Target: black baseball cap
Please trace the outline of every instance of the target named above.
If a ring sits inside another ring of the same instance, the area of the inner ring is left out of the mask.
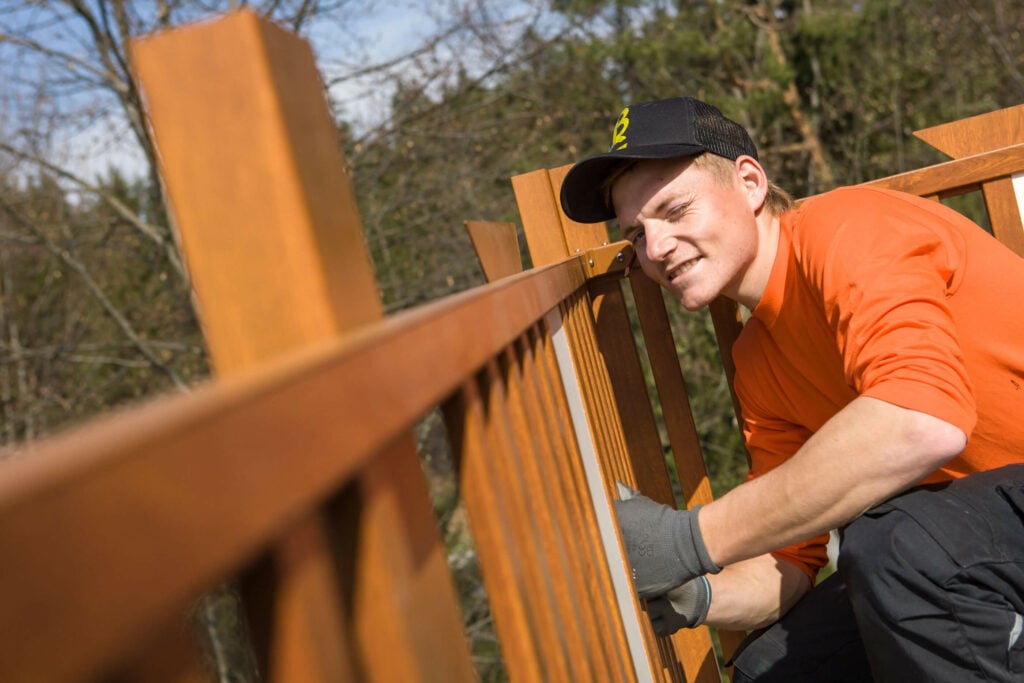
[[[733,160],[745,154],[757,159],[756,147],[744,127],[726,117],[716,107],[691,97],[678,97],[630,105],[623,109],[613,128],[611,147],[607,153],[599,154],[577,162],[566,175],[561,188],[561,204],[564,212],[573,220],[585,223],[603,222],[616,216],[609,204],[604,187],[605,182],[619,166],[630,160],[661,159],[692,156],[707,152]]]

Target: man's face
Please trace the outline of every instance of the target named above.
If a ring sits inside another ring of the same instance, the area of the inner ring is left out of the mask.
[[[644,160],[614,183],[612,200],[624,236],[633,242],[639,263],[646,274],[663,287],[688,310],[698,310],[722,294],[749,306],[743,285],[748,271],[757,254],[758,234],[755,216],[755,200],[749,188],[734,170],[724,179],[713,170],[693,163],[693,159]]]

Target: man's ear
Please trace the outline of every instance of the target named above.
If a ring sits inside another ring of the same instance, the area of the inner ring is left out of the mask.
[[[747,155],[742,155],[735,160],[737,176],[747,196],[751,210],[755,212],[761,210],[767,196],[769,184],[766,172],[757,160]]]

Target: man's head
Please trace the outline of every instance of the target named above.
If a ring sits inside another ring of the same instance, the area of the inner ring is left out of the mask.
[[[715,107],[688,96],[631,105],[622,110],[613,128],[610,151],[582,160],[573,166],[562,185],[561,198],[563,209],[571,219],[586,223],[605,221],[615,217],[615,212],[609,201],[610,189],[609,179],[619,175],[624,167],[641,160],[679,158],[696,156],[707,152],[731,160],[745,155],[757,159],[756,147],[744,128],[726,117]]]
[[[777,241],[777,216],[789,208],[789,196],[768,181],[752,141],[742,127],[724,117],[717,109],[688,97],[626,107],[616,124],[611,151],[579,162],[567,175],[562,188],[562,205],[569,217],[587,223],[617,217],[624,236],[634,243],[636,256],[645,273],[660,284],[689,310],[696,310],[722,294],[752,308],[758,302],[771,269]]]

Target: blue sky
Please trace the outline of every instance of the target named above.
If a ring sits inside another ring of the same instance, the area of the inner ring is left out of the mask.
[[[32,111],[40,106],[32,90],[50,74],[59,72],[70,60],[58,63],[25,58],[11,46],[0,43],[0,86],[0,135],[11,141],[18,127],[32,126],[33,117],[37,117],[40,128],[74,109],[94,109],[97,113],[90,123],[76,127],[64,126],[49,139],[51,161],[69,166],[76,175],[93,182],[113,165],[130,176],[143,169],[143,162],[133,137],[109,94],[97,98],[90,92],[66,93],[54,97],[38,111]],[[350,4],[353,9],[341,17],[332,17],[310,23],[306,33],[325,78],[329,80],[369,65],[394,59],[420,43],[438,27],[438,20],[432,16],[439,4],[425,0],[378,2],[365,1]],[[31,25],[30,38],[72,56],[88,54],[88,41],[80,37],[81,21],[58,22],[53,20],[53,12],[27,2],[0,0],[0,33]],[[349,106],[340,110],[348,117],[359,119],[388,101],[390,93],[369,87],[366,80],[351,80],[331,90],[335,102],[353,101],[363,103],[366,112]],[[142,0],[133,7],[141,12],[156,5],[150,0]],[[102,108],[112,112],[113,116],[101,115]]]

